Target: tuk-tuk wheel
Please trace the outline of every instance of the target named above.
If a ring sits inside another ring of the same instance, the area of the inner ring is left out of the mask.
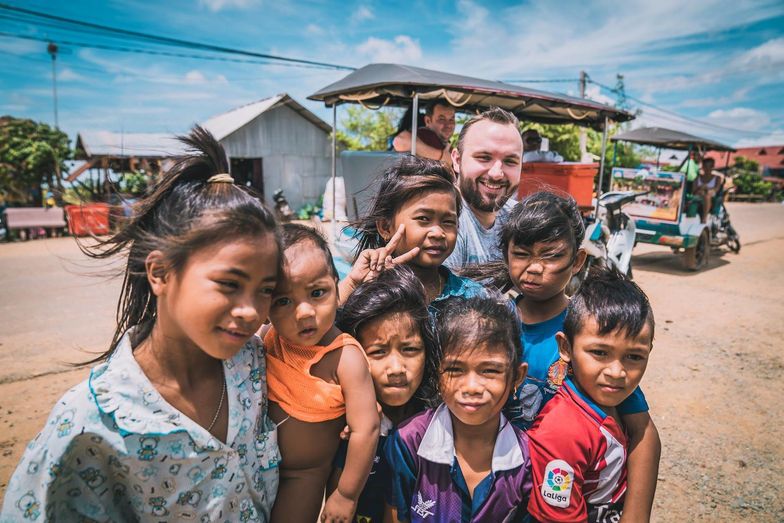
[[[705,267],[708,263],[710,255],[710,236],[707,228],[702,230],[702,232],[696,245],[686,249],[685,250],[682,261],[684,266],[687,270],[696,271],[700,270]]]
[[[732,252],[737,254],[740,250],[741,246],[738,234],[732,226],[733,225],[729,225],[727,229],[728,240],[727,244]]]

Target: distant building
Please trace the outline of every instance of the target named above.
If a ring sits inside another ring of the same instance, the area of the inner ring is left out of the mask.
[[[313,203],[323,194],[326,182],[331,175],[330,126],[286,94],[282,94],[242,106],[205,121],[201,125],[208,130],[221,142],[231,161],[231,173],[239,183],[248,183],[262,192],[270,204],[273,191],[283,189],[291,207],[295,210],[307,203]]]
[[[73,181],[86,171],[100,170],[104,170],[104,174],[110,170],[117,172],[125,172],[143,170],[148,173],[156,174],[167,167],[171,157],[183,154],[185,150],[182,144],[172,134],[156,133],[117,133],[106,131],[80,131],[77,136],[75,147],[75,158],[85,162],[70,171],[66,178],[67,181]]]
[[[283,190],[291,206],[295,210],[307,203],[315,203],[324,191],[326,182],[331,174],[330,132],[332,127],[286,94],[281,94],[239,107],[209,119],[200,125],[212,133],[223,146],[230,161],[230,170],[237,183],[253,186],[263,194],[268,204],[272,204],[272,193],[279,188]],[[87,170],[100,169],[120,172],[142,169],[153,174],[167,168],[166,161],[185,152],[183,146],[170,134],[130,133],[114,133],[105,131],[79,132],[77,139],[77,158],[85,160],[84,164],[70,173],[67,179],[71,181]]]
[[[734,165],[736,157],[742,157],[757,162],[760,167],[760,174],[764,177],[771,177],[784,178],[784,144],[778,145],[770,145],[738,148],[736,152],[730,154],[729,162],[730,166]],[[726,161],[726,153],[711,152],[707,155],[715,159],[717,168],[723,168]]]

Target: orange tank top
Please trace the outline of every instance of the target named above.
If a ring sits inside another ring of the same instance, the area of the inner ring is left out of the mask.
[[[301,346],[293,344],[280,337],[273,326],[266,334],[263,341],[267,354],[267,374],[269,399],[277,403],[289,415],[301,421],[314,423],[332,420],[344,415],[346,410],[344,396],[340,385],[327,382],[310,374],[310,369],[328,353],[346,346],[356,346],[365,354],[360,345],[351,335],[343,333],[337,336],[334,341],[327,346]]]

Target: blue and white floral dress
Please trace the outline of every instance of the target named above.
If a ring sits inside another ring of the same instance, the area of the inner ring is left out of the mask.
[[[133,356],[129,337],[127,333],[110,359],[94,368],[89,378],[67,392],[54,407],[44,428],[28,446],[9,484],[0,516],[0,521],[154,521],[169,520],[206,522],[268,522],[277,490],[279,454],[275,426],[268,417],[265,353],[260,340],[255,336],[232,359],[224,361],[229,415],[227,444],[217,440],[204,428],[185,416],[164,400],[144,374]]]

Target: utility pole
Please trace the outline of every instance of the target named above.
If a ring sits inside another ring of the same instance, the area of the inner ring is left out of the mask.
[[[580,161],[583,162],[587,154],[587,136],[585,128],[581,127],[580,130],[579,139],[580,157],[581,155]],[[585,99],[585,91],[587,79],[587,75],[585,71],[581,70],[580,73],[580,97]]]
[[[52,59],[52,79],[53,91],[54,113],[54,118],[55,128],[59,130],[58,113],[57,95],[56,72],[56,58],[58,50],[58,46],[52,42],[48,43],[47,50],[50,55]]]
[[[58,51],[58,46],[53,42],[49,42],[47,46],[47,51],[50,55],[52,59],[52,75],[53,97],[54,117],[55,129],[59,131],[58,105],[57,96],[56,67],[56,59]],[[56,189],[51,187],[51,182],[49,189],[53,191],[57,204],[62,204],[62,197],[63,189],[61,180],[62,176],[60,168],[60,161],[55,153],[54,164]]]

